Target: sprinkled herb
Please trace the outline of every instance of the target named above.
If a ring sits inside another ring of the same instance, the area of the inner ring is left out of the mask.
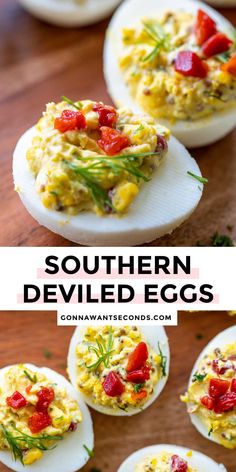
[[[112,331],[112,327],[110,325],[109,329],[109,333],[107,343],[102,335],[99,335],[97,340],[96,341],[96,347],[92,345],[91,344],[88,348],[89,352],[91,352],[95,353],[97,357],[97,361],[94,363],[88,366],[86,366],[88,369],[95,370],[103,363],[106,368],[108,368],[110,364],[110,360],[113,352],[115,351],[111,348],[113,348],[114,340]]]
[[[235,246],[233,241],[230,237],[230,236],[225,235],[221,235],[217,232],[212,236],[211,240],[212,242],[212,246],[219,247],[231,247]]]
[[[158,348],[159,354],[161,358],[161,365],[162,375],[164,378],[167,374],[166,370],[167,362],[167,356],[163,355],[163,353],[160,346],[160,344],[158,341]]]
[[[165,32],[159,23],[152,24],[145,22],[143,22],[144,31],[145,31],[154,42],[154,47],[152,51],[146,56],[143,58],[143,62],[144,62],[155,59],[161,50],[168,51],[170,50],[170,36],[167,34]]]
[[[187,174],[194,178],[201,183],[204,184],[208,183],[208,179],[201,176],[196,175],[193,173],[189,171],[187,171]]]
[[[24,370],[24,373],[26,376],[32,383],[36,383],[37,381],[37,376],[35,373],[32,377],[28,371]]]
[[[51,351],[50,351],[46,348],[45,347],[43,354],[44,352],[44,357],[48,359],[52,358],[52,354],[53,355]]]
[[[62,96],[61,99],[69,104],[75,108],[80,111],[82,107],[82,106],[81,102],[74,102],[65,96]]]
[[[94,455],[94,452],[91,450],[85,445],[83,445],[84,448],[88,454],[88,455],[91,459]]]
[[[119,405],[118,404],[118,408],[123,411],[127,412],[127,410],[128,412],[127,407],[123,407]]]
[[[229,52],[226,52],[219,54],[214,57],[219,60],[221,63],[225,63],[228,62],[229,58],[230,60],[230,56]]]
[[[202,374],[201,374],[197,372],[193,375],[192,380],[192,382],[202,382],[205,378],[207,374],[206,373]]]
[[[212,426],[208,432],[208,436],[210,437],[212,432],[213,432],[213,428]]]
[[[56,446],[50,447],[45,446],[45,441],[55,441],[64,439],[62,436],[57,436],[43,435],[36,437],[30,436],[15,428],[15,432],[19,434],[14,436],[14,435],[2,425],[1,426],[4,437],[8,444],[11,451],[13,457],[15,461],[18,460],[24,465],[23,460],[23,454],[25,449],[31,449],[36,448],[44,451],[53,449]],[[26,448],[25,446],[26,443]]]
[[[144,387],[145,383],[141,383],[139,384],[135,384],[134,387],[134,392],[137,393]]]

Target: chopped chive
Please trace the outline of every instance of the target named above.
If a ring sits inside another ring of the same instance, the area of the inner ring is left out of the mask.
[[[194,178],[201,183],[204,184],[208,183],[208,179],[201,176],[199,176],[189,171],[187,171],[187,174]]]

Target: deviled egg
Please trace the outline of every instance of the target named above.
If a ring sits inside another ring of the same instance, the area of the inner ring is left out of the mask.
[[[68,357],[68,371],[71,382],[80,392],[88,405],[104,414],[119,416],[133,415],[140,412],[152,404],[160,394],[166,383],[168,377],[170,356],[168,341],[164,328],[158,327],[101,326],[77,327],[71,340]]]
[[[90,414],[80,395],[64,377],[52,370],[44,367],[40,368],[30,364],[20,364],[6,367],[0,370],[0,461],[13,470],[20,472],[27,471],[50,472],[55,469],[59,472],[74,472],[82,468],[88,460],[93,449],[93,429]]]
[[[206,347],[201,353],[194,366],[190,379],[187,393],[181,399],[187,403],[187,408],[192,422],[199,432],[205,437],[230,449],[236,448],[236,430],[235,426],[236,404],[236,325],[218,334]]]
[[[206,455],[199,452],[190,450],[186,448],[174,445],[158,444],[141,449],[130,455],[121,465],[118,470],[118,472],[177,472],[227,472],[225,467],[221,464],[218,464]]]
[[[212,143],[229,133],[236,125],[236,52],[234,28],[224,17],[207,5],[197,1],[187,0],[157,2],[156,0],[125,0],[114,15],[107,31],[104,53],[104,73],[110,95],[117,107],[125,103],[136,113],[141,111],[147,113],[164,125],[169,127],[174,135],[188,147],[200,146]]]
[[[110,15],[120,2],[122,0],[19,0],[22,6],[30,13],[36,17],[47,22],[60,26],[71,27],[87,25],[97,22]]]
[[[135,115],[126,108],[117,110],[100,102],[88,100],[74,102],[64,97],[62,102],[48,104],[46,111],[36,126],[28,130],[19,140],[14,153],[13,164],[13,171],[15,186],[23,203],[31,215],[41,224],[72,241],[86,245],[103,246],[115,246],[140,244],[154,239],[170,232],[190,216],[201,198],[204,180],[195,161],[175,138],[169,137],[169,131],[164,127],[156,124],[153,118],[142,115]]]
[[[190,450],[184,447],[179,446],[175,446],[171,444],[158,444],[154,446],[150,446],[140,449],[132,454],[122,463],[117,472],[165,472],[201,472],[205,471],[210,472],[227,472],[225,467],[221,464],[217,464],[213,459],[200,452]]]

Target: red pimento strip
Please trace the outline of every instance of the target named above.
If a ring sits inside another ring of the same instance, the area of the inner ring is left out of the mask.
[[[202,397],[201,396],[200,400],[203,406],[205,406],[207,409],[212,410],[214,409],[215,401],[216,400],[212,398],[208,395],[206,395]]]
[[[132,392],[131,395],[132,400],[136,402],[140,402],[141,401],[147,397],[147,391],[144,389],[142,389],[138,392]]]
[[[148,351],[147,344],[144,342],[140,342],[135,348],[133,352],[129,355],[128,362],[126,369],[128,373],[135,371],[141,368],[145,365],[148,358]]]
[[[227,380],[225,380],[217,378],[214,378],[210,380],[209,389],[209,395],[214,398],[215,398],[219,397],[227,392],[230,386],[230,382]]]
[[[231,383],[231,390],[232,392],[236,393],[236,379],[233,379]]]
[[[62,133],[69,131],[80,129],[85,129],[86,127],[86,119],[82,112],[78,111],[66,110],[64,110],[59,118],[56,118],[54,122],[54,128],[58,130]]]
[[[224,52],[228,50],[233,43],[234,42],[227,37],[227,36],[222,33],[217,33],[211,37],[203,44],[202,49],[203,54],[208,58]]]
[[[125,389],[123,384],[119,376],[116,372],[111,371],[106,377],[104,383],[103,381],[103,386],[105,393],[109,396],[114,397],[119,396],[123,393]]]
[[[111,127],[111,128],[115,127],[117,120],[117,113],[114,107],[105,105],[101,103],[98,103],[93,106],[93,111],[97,112],[99,116],[99,126],[104,126]]]
[[[37,393],[38,400],[36,406],[36,410],[46,412],[50,404],[54,399],[55,396],[54,391],[52,388],[42,387],[42,389],[38,392]]]
[[[185,76],[195,77],[200,78],[204,78],[207,76],[208,70],[208,65],[195,53],[191,51],[180,51],[177,56],[175,60],[175,70]]]
[[[171,472],[187,472],[188,468],[188,465],[186,461],[181,458],[177,455],[173,455],[171,458]]]
[[[14,409],[20,409],[26,406],[27,405],[27,401],[23,395],[20,392],[16,391],[11,395],[12,396],[6,398],[6,402],[8,406]]]
[[[134,371],[131,372],[127,374],[126,381],[128,381],[137,384],[143,383],[148,380],[149,380],[150,376],[150,371],[151,367],[147,365],[142,368],[138,370]]]
[[[222,64],[221,68],[223,71],[228,73],[234,76],[236,76],[236,54],[229,59],[229,61],[224,64]]]
[[[111,128],[110,127],[102,126],[100,129],[101,133],[101,137],[98,141],[98,145],[104,150],[106,154],[110,156],[118,154],[121,150],[131,145],[130,144],[129,138],[118,131]]]
[[[222,413],[226,412],[231,411],[236,407],[236,393],[234,392],[228,392],[221,396],[222,397],[217,398],[215,403],[214,408],[215,413]]]
[[[47,412],[36,412],[29,418],[28,423],[28,425],[32,434],[36,434],[52,424],[52,420],[50,416],[49,416]]]
[[[197,19],[195,27],[195,31],[197,43],[200,46],[213,35],[217,32],[216,24],[214,20],[205,12],[203,10],[199,9],[197,15]]]

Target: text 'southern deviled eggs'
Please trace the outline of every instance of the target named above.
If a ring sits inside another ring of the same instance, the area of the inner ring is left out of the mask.
[[[176,472],[227,472],[225,467],[221,464],[218,464],[206,455],[199,452],[190,450],[184,447],[174,445],[158,444],[141,449],[133,453],[122,463],[117,472]]]
[[[87,25],[94,23],[101,20],[111,14],[113,10],[117,7],[121,0],[18,0],[21,5],[30,13],[36,17],[47,22],[60,26],[71,27]]]
[[[80,395],[64,377],[52,370],[44,367],[40,368],[30,364],[19,364],[0,369],[0,389],[1,393],[0,404],[0,461],[13,470],[20,472],[26,471],[33,472],[50,472],[54,469],[58,472],[75,472],[84,466],[89,459],[93,446],[93,429],[90,414]]]
[[[201,353],[194,366],[190,379],[187,393],[181,399],[187,403],[188,412],[192,422],[199,432],[205,437],[230,449],[236,448],[236,429],[235,425],[236,405],[236,325],[218,334],[206,347]]]
[[[115,13],[108,28],[104,51],[104,73],[110,95],[117,106],[127,105],[135,112],[146,112],[162,123],[169,127],[175,136],[188,147],[200,146],[212,143],[223,137],[233,129],[236,124],[236,53],[234,28],[226,19],[206,4],[190,0],[167,0],[161,3],[154,0],[125,0]]]
[[[78,327],[75,331],[70,344],[68,359],[68,371],[71,382],[80,392],[88,405],[104,414],[120,416],[129,416],[140,412],[152,404],[159,395],[164,387],[168,378],[170,357],[168,341],[164,328],[158,327],[98,326],[96,327]]]
[[[118,246],[139,244],[150,241],[172,231],[191,215],[201,198],[204,180],[195,161],[175,138],[169,136],[169,131],[164,127],[156,124],[152,118],[144,115],[135,115],[126,108],[117,110],[100,102],[85,100],[81,102],[73,102],[63,96],[63,101],[57,104],[51,102],[36,126],[28,130],[19,140],[14,153],[13,164],[13,171],[15,186],[23,203],[31,215],[42,225],[76,243],[94,246]]]

